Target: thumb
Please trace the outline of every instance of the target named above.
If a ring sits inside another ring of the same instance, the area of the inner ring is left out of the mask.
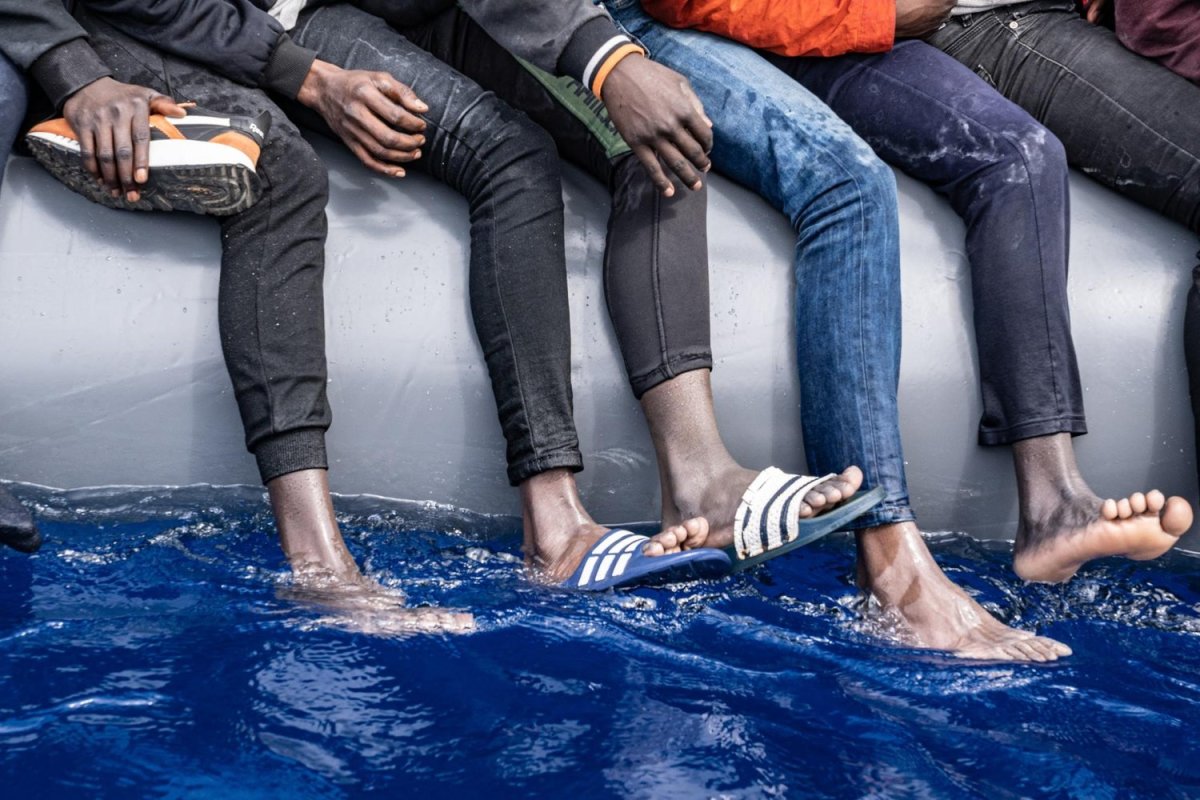
[[[149,104],[150,113],[171,117],[179,117],[187,115],[186,109],[174,100],[164,95],[159,94],[155,94],[150,97]]]

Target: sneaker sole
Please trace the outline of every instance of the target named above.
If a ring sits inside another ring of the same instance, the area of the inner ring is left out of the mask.
[[[115,198],[82,167],[78,144],[72,140],[46,133],[32,133],[25,139],[36,159],[59,180],[78,193],[99,204],[110,208],[145,211],[185,211],[204,215],[225,216],[239,213],[251,207],[261,196],[261,182],[245,155],[233,148],[208,142],[156,141],[151,143],[151,166],[147,183],[139,186],[140,200],[131,203],[122,195]]]

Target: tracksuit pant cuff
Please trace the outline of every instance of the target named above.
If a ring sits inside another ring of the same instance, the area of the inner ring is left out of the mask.
[[[256,443],[252,449],[264,484],[275,478],[285,474],[307,469],[329,469],[325,446],[325,431],[320,428],[302,428],[273,435]]]
[[[712,370],[713,364],[712,356],[710,351],[697,352],[680,354],[672,357],[660,366],[646,373],[630,377],[630,382],[635,398],[640,399],[645,393],[663,383],[686,372],[702,369]]]

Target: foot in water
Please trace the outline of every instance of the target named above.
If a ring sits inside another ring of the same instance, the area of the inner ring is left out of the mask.
[[[1018,528],[1014,553],[1014,571],[1026,581],[1057,583],[1069,580],[1084,563],[1102,557],[1121,556],[1135,560],[1147,560],[1159,557],[1176,545],[1179,539],[1192,526],[1193,514],[1190,504],[1181,497],[1166,498],[1162,492],[1135,493],[1126,498],[1102,500],[1087,489],[1080,492],[1062,492],[1055,503],[1042,502],[1045,512],[1032,511],[1024,516]]]
[[[278,592],[282,598],[312,608],[322,614],[313,624],[323,627],[332,627],[352,632],[381,636],[400,636],[437,633],[463,634],[473,632],[476,628],[473,616],[469,613],[430,607],[408,608],[403,592],[382,585],[370,578],[361,575],[350,578],[320,569],[296,570],[290,584]]]
[[[672,527],[653,539],[644,552],[649,555],[658,555],[703,547],[724,548],[733,543],[735,514],[744,494],[759,473],[734,466],[705,480],[692,482],[686,486],[672,486],[664,489],[663,524]],[[862,485],[863,475],[859,467],[851,466],[841,473],[809,489],[802,499],[799,515],[801,519],[807,519],[829,510],[853,496]],[[704,531],[686,526],[694,519],[708,520]],[[670,533],[682,527],[687,528],[687,535],[681,538]]]
[[[572,576],[589,551],[611,529],[595,522],[584,508],[573,477],[567,470],[551,470],[526,480],[520,486],[523,510],[523,548],[527,568],[539,579],[550,584],[561,584]],[[701,518],[693,518],[670,525],[653,536],[643,552],[649,556],[689,549],[708,535],[708,522]]]
[[[1071,654],[1070,648],[1054,640],[1005,626],[945,576],[934,560],[915,524],[906,522],[858,532],[858,586],[877,601],[886,615],[901,626],[903,643],[914,647],[946,651],[959,658],[991,661],[1048,662]]]

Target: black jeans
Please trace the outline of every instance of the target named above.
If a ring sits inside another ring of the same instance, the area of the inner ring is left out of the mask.
[[[1063,142],[1069,163],[1106,185],[1200,233],[1200,88],[1162,66],[1124,48],[1110,30],[1083,21],[1069,0],[1038,0],[953,19],[927,40],[965,64],[1048,127]],[[1190,381],[1193,414],[1197,421],[1197,444],[1200,448],[1200,270],[1196,270],[1188,297],[1185,324],[1185,349]]]
[[[263,481],[297,470],[327,467],[324,436],[332,418],[326,395],[323,282],[326,229],[327,176],[323,164],[293,124],[262,91],[241,86],[195,64],[167,56],[124,35],[82,11],[77,16],[89,34],[91,44],[119,80],[149,87],[180,100],[192,100],[207,108],[229,114],[256,115],[267,109],[273,123],[256,169],[264,187],[261,200],[245,212],[220,219],[222,254],[219,294],[219,325],[223,352],[245,428],[247,445],[256,457]]]
[[[385,20],[389,3],[368,0],[322,7],[301,15],[292,38],[342,67],[386,71],[410,86],[430,107],[426,154],[415,164],[465,193],[472,207],[472,291],[476,325],[482,340],[502,325],[527,331],[530,348],[559,359],[566,370],[570,350],[560,209],[557,228],[535,240],[509,232],[553,198],[561,200],[557,170],[545,165],[559,153],[607,184],[613,196],[605,261],[605,285],[608,304],[632,388],[637,396],[681,372],[711,367],[705,193],[683,191],[670,199],[662,198],[612,126],[602,105],[577,83],[536,73],[505,51],[462,11],[449,10],[419,25],[391,27]],[[507,205],[494,205],[492,221],[476,217],[481,181],[461,178],[481,171],[478,154],[488,155],[502,146],[506,129],[491,121],[501,119],[526,148],[538,147],[537,174],[524,174],[503,193]],[[503,321],[495,304],[474,302],[476,273],[495,273],[513,298]],[[513,391],[497,385],[498,397]],[[554,288],[552,309],[546,290]]]

